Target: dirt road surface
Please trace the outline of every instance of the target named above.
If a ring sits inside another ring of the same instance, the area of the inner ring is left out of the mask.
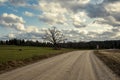
[[[111,70],[96,57],[93,53],[93,51],[89,51],[85,50],[87,51],[75,51],[63,54],[47,59],[41,61],[24,67],[13,70],[12,71],[1,74],[0,75],[0,80],[120,80]]]

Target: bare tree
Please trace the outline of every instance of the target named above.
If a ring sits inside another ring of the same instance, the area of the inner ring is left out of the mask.
[[[63,35],[61,31],[57,30],[56,27],[52,27],[51,30],[49,27],[49,29],[45,31],[45,35],[44,35],[43,39],[52,43],[53,44],[55,49],[58,49],[58,43],[59,43],[65,40],[65,36]]]

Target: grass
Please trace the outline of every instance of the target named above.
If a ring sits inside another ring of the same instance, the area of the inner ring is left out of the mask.
[[[0,71],[12,69],[23,65],[29,64],[29,63],[38,61],[38,60],[50,57],[56,55],[66,52],[72,51],[72,49],[67,49],[55,50],[51,48],[41,47],[37,47],[21,46],[15,46],[11,45],[13,46],[0,46]]]
[[[109,50],[105,50],[103,51],[94,51],[95,55],[103,61],[113,72],[119,76],[120,76],[120,49],[119,51],[117,50],[111,50],[113,51]]]

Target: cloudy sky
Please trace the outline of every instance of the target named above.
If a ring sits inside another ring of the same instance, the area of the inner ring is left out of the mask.
[[[63,32],[67,39],[71,41],[71,40],[82,41],[88,41],[95,40],[93,41],[100,40],[116,40],[120,39],[120,0],[0,0],[0,40],[12,39],[13,38],[24,39],[41,40],[41,36],[43,36],[45,30],[54,26],[58,29]]]

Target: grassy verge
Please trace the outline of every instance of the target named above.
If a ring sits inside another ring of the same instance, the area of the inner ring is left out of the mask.
[[[105,63],[113,72],[119,76],[120,76],[120,53],[112,51],[94,51],[95,55]]]
[[[51,48],[39,47],[27,47],[23,46],[25,47],[21,46],[0,46],[0,73],[2,73],[9,70],[15,69],[15,68],[23,66],[34,62],[38,61],[42,59],[48,58],[53,56],[67,52],[72,51],[72,49],[67,49],[55,50]]]

